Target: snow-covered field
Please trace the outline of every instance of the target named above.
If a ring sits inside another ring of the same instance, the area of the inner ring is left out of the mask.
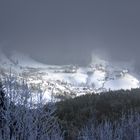
[[[122,68],[115,65],[114,66],[103,60],[98,58],[98,59],[93,61],[89,66],[85,67],[80,67],[72,65],[57,66],[55,65],[48,65],[37,62],[28,56],[20,53],[15,52],[8,56],[1,51],[0,52],[0,75],[4,77],[4,76],[9,74],[9,72],[10,72],[15,75],[19,80],[24,79],[33,87],[35,87],[40,86],[44,92],[44,96],[46,100],[51,100],[52,94],[56,97],[61,99],[69,97],[73,97],[78,96],[84,94],[95,92],[100,92],[110,90],[128,89],[135,88],[139,88],[139,80],[135,77],[133,75],[127,68]]]

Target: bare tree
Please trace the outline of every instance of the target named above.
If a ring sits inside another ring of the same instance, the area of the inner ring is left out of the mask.
[[[79,134],[78,139],[79,140],[140,140],[140,114],[138,113],[130,113],[130,115],[123,115],[121,119],[113,123],[109,121],[106,120],[106,121],[99,124],[98,125],[90,122],[83,128]]]
[[[55,107],[54,103],[48,103],[45,108],[43,103],[43,94],[40,88],[38,88],[38,92],[32,94],[32,90],[25,81],[19,81],[14,77],[10,75],[10,76],[6,78],[3,82],[4,86],[0,85],[0,140],[63,140],[63,138],[61,130],[57,121],[57,118],[55,114],[56,107]],[[34,96],[34,94],[38,94],[35,97]],[[37,97],[36,99],[33,98]]]

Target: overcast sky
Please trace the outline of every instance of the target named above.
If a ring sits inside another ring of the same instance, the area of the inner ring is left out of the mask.
[[[5,48],[5,50],[19,50],[27,53],[39,60],[49,64],[69,64],[73,63],[78,64],[83,64],[89,63],[92,52],[109,57],[112,60],[122,61],[123,60],[127,61],[134,60],[139,68],[140,64],[140,0],[0,0],[0,41],[1,47]]]

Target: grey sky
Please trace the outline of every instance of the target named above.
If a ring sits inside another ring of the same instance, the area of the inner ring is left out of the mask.
[[[37,59],[46,63],[51,64],[69,64],[71,63],[84,64],[88,63],[91,55],[94,51],[100,54],[107,54],[111,59],[116,60],[122,61],[123,60],[130,61],[131,59],[135,60],[139,68],[140,64],[140,54],[139,56],[140,50],[140,0],[0,0],[0,40],[1,46],[9,51],[13,49],[20,50],[26,52]]]

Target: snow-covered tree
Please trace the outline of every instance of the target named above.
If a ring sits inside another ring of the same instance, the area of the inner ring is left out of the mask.
[[[140,140],[140,114],[138,113],[131,113],[128,115],[123,115],[120,120],[119,120],[115,122],[111,122],[107,120],[102,122],[103,123],[97,124],[91,123],[91,122],[86,125],[81,131],[79,134],[78,139],[79,140]]]
[[[38,92],[32,94],[32,90],[24,80],[20,81],[16,81],[18,80],[13,76],[11,75],[3,81],[3,85],[4,86],[0,85],[0,140],[63,140],[63,136],[61,130],[57,121],[57,117],[55,116],[55,112],[56,108],[54,104],[55,103],[48,103],[45,108],[42,102],[43,102],[43,94],[40,88],[38,88]],[[36,94],[38,95],[33,95]],[[36,99],[34,98],[37,97]]]

